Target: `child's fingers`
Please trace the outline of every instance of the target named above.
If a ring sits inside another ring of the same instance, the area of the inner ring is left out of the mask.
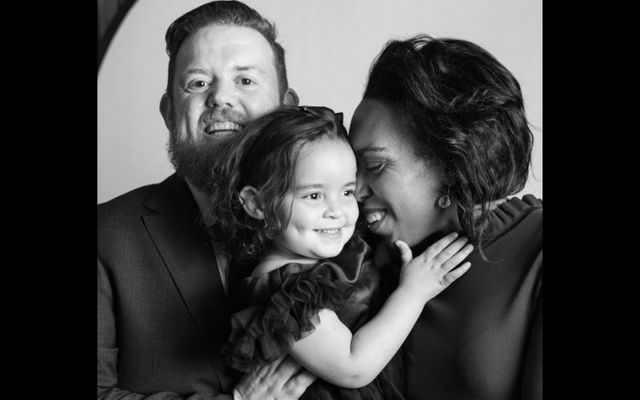
[[[438,255],[458,237],[458,232],[454,232],[440,239],[426,249],[419,257],[426,257],[428,260]]]
[[[413,256],[412,257],[412,252],[410,248],[407,244],[407,243],[401,240],[396,240],[394,243],[400,252],[400,255],[402,262],[403,265],[407,263],[412,260]]]
[[[440,265],[445,263],[459,252],[465,245],[468,241],[468,237],[462,236],[464,237],[460,237],[444,249],[439,253],[435,254],[433,260],[436,265]]]
[[[471,263],[469,262],[465,262],[458,268],[454,270],[449,272],[443,277],[442,281],[445,286],[449,285],[468,271],[471,265]]]
[[[440,267],[445,271],[445,273],[450,271],[453,269],[469,255],[473,250],[474,246],[470,244],[466,244],[463,248],[458,251],[442,263]]]

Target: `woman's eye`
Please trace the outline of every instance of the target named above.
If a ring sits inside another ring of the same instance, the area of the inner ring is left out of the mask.
[[[344,196],[348,197],[349,196],[353,196],[355,192],[355,190],[351,189],[344,191]]]
[[[247,86],[253,84],[253,81],[251,79],[247,78],[240,78],[240,84],[244,86]]]
[[[381,172],[386,165],[386,163],[378,162],[376,163],[369,163],[365,164],[365,171],[369,172],[370,173],[377,173]]]
[[[316,200],[320,199],[321,195],[320,193],[316,192],[314,193],[313,193],[303,196],[303,198],[307,199]]]

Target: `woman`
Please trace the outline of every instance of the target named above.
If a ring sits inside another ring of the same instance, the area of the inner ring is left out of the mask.
[[[408,243],[415,254],[453,230],[468,236],[477,249],[468,258],[474,267],[445,291],[427,304],[404,346],[405,392],[408,399],[542,399],[541,337],[542,331],[542,202],[531,195],[507,198],[522,190],[527,178],[533,138],[526,119],[519,84],[509,71],[484,49],[465,40],[437,39],[420,35],[408,40],[389,42],[374,62],[363,98],[356,110],[351,125],[350,140],[358,159],[358,185],[356,195],[371,233],[382,239],[377,246],[376,263],[389,264],[385,279],[391,290],[397,280],[398,256],[391,245],[398,238]]]

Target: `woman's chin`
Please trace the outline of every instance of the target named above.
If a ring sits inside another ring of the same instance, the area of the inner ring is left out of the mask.
[[[382,220],[369,225],[368,226],[368,230],[375,235],[382,237],[387,244],[392,245],[395,240],[397,240],[397,234],[385,224],[385,219]]]

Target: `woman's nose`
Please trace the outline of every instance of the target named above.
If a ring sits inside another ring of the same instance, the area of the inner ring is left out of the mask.
[[[370,188],[364,179],[363,179],[361,174],[358,174],[357,176],[355,196],[357,201],[360,202],[364,201],[367,198],[371,195],[371,191]]]

